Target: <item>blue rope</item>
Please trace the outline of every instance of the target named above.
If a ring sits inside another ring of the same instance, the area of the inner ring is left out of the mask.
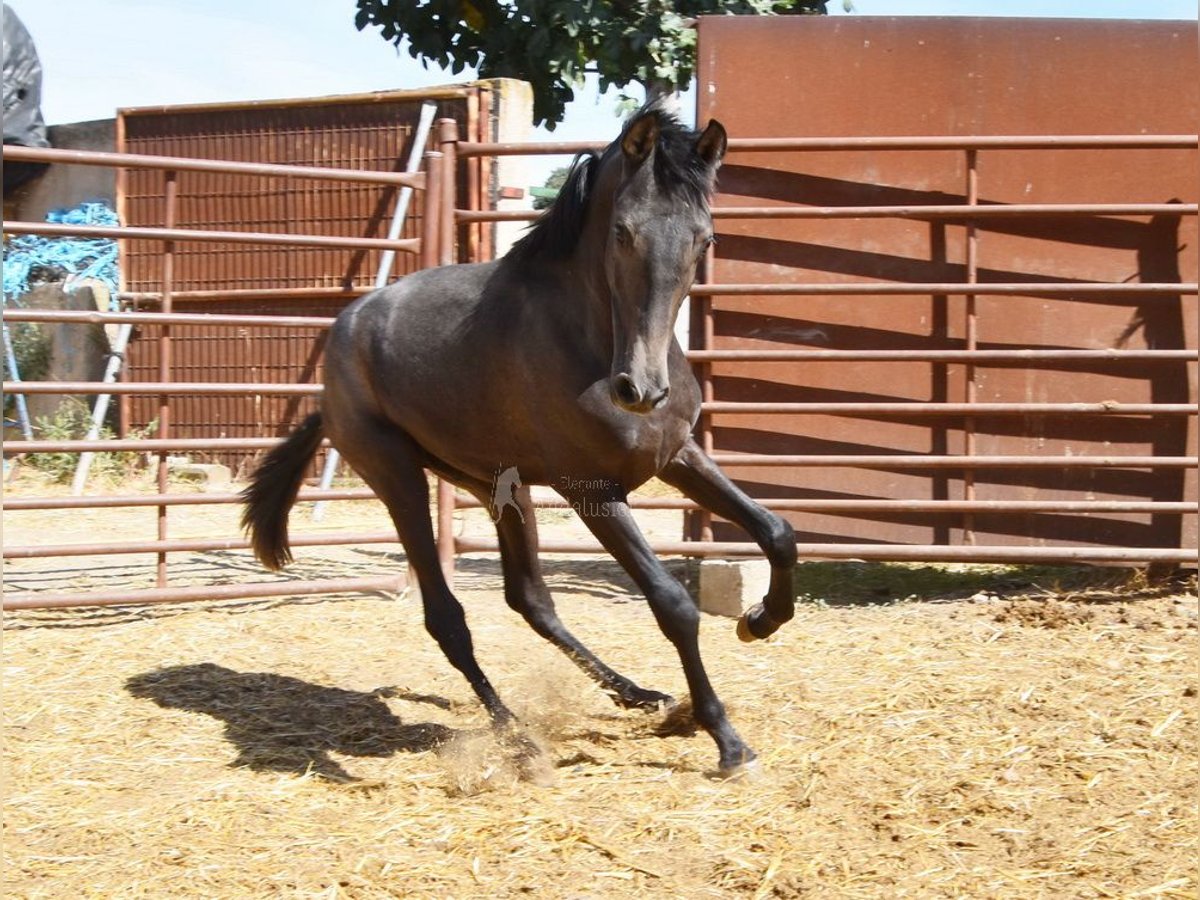
[[[118,269],[116,240],[103,238],[49,237],[34,235],[20,235],[5,244],[3,268],[3,290],[6,303],[23,305],[22,298],[30,289],[30,275],[37,267],[55,267],[66,272],[68,288],[72,282],[87,278],[98,280],[109,288],[111,308],[117,309]],[[85,202],[72,209],[59,209],[49,212],[46,217],[47,222],[77,225],[115,226],[119,224],[117,214],[103,202]]]

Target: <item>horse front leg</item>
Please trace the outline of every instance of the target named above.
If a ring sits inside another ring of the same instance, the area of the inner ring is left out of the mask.
[[[658,476],[710,511],[744,528],[763,550],[771,566],[771,580],[766,596],[742,616],[738,623],[737,634],[744,642],[767,638],[794,615],[793,575],[797,554],[794,532],[789,523],[757,503],[740,490],[700,448],[690,437],[682,448]]]
[[[694,721],[713,738],[718,747],[720,773],[727,776],[735,774],[757,757],[735,731],[705,672],[699,648],[700,613],[686,589],[666,571],[641,533],[622,494],[612,492],[573,492],[567,497],[580,517],[605,548],[622,566],[644,593],[660,628],[679,654],[691,697]]]
[[[536,514],[527,485],[513,491],[513,508],[503,507],[495,521],[500,548],[505,600],[510,608],[519,613],[536,633],[557,647],[586,674],[620,707],[650,710],[674,706],[676,701],[669,695],[642,687],[609,667],[568,630],[558,615],[553,598],[543,576],[539,557]],[[493,503],[487,485],[463,481],[465,485],[485,504]]]

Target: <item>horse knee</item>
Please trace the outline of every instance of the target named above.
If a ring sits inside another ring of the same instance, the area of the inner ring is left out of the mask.
[[[784,519],[772,513],[765,544],[764,551],[770,563],[773,568],[791,568],[795,566],[798,558],[794,528]]]

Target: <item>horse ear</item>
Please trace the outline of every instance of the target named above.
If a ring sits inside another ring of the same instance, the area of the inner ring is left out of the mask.
[[[660,129],[658,116],[653,113],[647,113],[634,120],[627,128],[621,140],[621,147],[626,159],[635,164],[639,164],[649,157],[657,142]]]
[[[726,152],[728,140],[726,131],[719,121],[711,120],[704,131],[697,140],[695,147],[696,154],[711,167],[719,165]]]

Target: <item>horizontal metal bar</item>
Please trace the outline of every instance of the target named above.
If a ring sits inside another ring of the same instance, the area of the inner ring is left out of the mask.
[[[539,218],[542,213],[536,210],[484,210],[454,209],[455,220],[462,223],[509,222],[533,221]]]
[[[1091,501],[917,500],[763,498],[754,500],[759,505],[769,510],[804,512],[977,513],[1095,513],[1104,512],[1170,514],[1197,514],[1197,503],[1166,501]],[[697,502],[685,498],[641,497],[635,495],[628,498],[628,504],[632,509],[693,510],[702,508]],[[572,506],[565,498],[536,498],[532,505],[538,509],[566,509]],[[484,504],[472,496],[456,493],[456,509],[484,508]]]
[[[242,538],[200,538],[196,539],[155,540],[102,543],[3,546],[4,559],[22,559],[119,554],[135,554],[245,550],[251,547],[250,541]],[[332,532],[322,535],[294,535],[289,542],[292,547],[399,543],[396,532],[361,533]]]
[[[590,150],[600,150],[608,145],[605,141],[537,142],[479,142],[461,141],[456,144],[456,152],[459,157],[502,156],[525,155],[533,156],[544,155],[574,155]]]
[[[319,384],[285,384],[202,382],[23,382],[3,382],[4,393],[41,394],[74,394],[155,395],[168,394],[182,396],[258,395],[319,396],[325,388]]]
[[[406,578],[401,575],[303,581],[275,581],[263,583],[221,584],[185,587],[70,593],[51,591],[10,592],[3,596],[2,607],[5,611],[19,610],[140,605],[237,599],[265,598],[281,596],[308,596],[325,593],[381,592],[398,593],[406,587]]]
[[[995,512],[1103,512],[1196,514],[1196,503],[1165,501],[1059,500],[1039,501],[976,500],[972,501],[944,500],[817,499],[763,498],[755,501],[768,510],[798,511]],[[244,502],[242,495],[236,491],[187,494],[110,495],[90,497],[3,497],[0,508],[10,511],[222,505]],[[374,500],[376,496],[370,488],[308,489],[300,491],[295,502]],[[679,497],[654,497],[631,495],[627,501],[633,509],[688,510],[701,508],[693,500]],[[538,497],[532,502],[535,508],[561,509],[570,508],[570,502],[560,497]],[[484,508],[484,504],[471,495],[457,493],[455,506],[461,509]]]
[[[407,173],[231,161],[98,151],[89,151],[54,148],[33,148],[6,144],[3,151],[5,159],[67,165],[83,165],[122,168],[206,172],[368,183],[425,188],[425,173]]]
[[[712,454],[713,461],[720,465],[804,467],[907,468],[949,468],[953,469],[994,468],[1196,468],[1198,463],[1197,457],[1175,456],[1062,456],[910,455],[888,454],[865,455],[797,455],[753,454],[719,454]]]
[[[705,412],[739,414],[948,415],[1113,414],[1140,415],[1161,414],[1179,415],[1196,414],[1196,407],[1188,404],[1069,404],[831,403],[738,403],[717,401],[701,405]],[[980,456],[830,455],[718,454],[713,457],[719,464],[742,465],[895,467],[967,467],[973,465],[1007,467],[1191,467],[1197,465],[1194,457],[1068,457]],[[146,439],[119,439],[9,441],[4,444],[4,454],[63,452],[128,452],[257,450],[270,450],[281,442],[282,438]]]
[[[715,414],[807,414],[856,415],[1069,415],[1196,415],[1196,404],[1176,403],[1120,403],[1113,401],[1094,403],[953,403],[931,402],[865,402],[845,403],[823,402],[742,402],[714,401],[702,404],[702,411]]]
[[[1024,363],[1038,361],[1073,362],[1112,361],[1159,362],[1200,361],[1200,351],[1184,349],[1176,350],[1104,350],[768,350],[695,350],[686,352],[687,359],[694,362],[862,362],[866,361],[925,362],[1013,362]]]
[[[74,440],[62,441],[40,440],[5,442],[3,449],[6,455],[14,454],[56,452],[142,452],[177,451],[218,452],[229,450],[268,450],[280,444],[281,438],[225,438],[203,439],[198,438],[144,439]]]
[[[104,325],[125,323],[145,326],[186,325],[245,327],[328,329],[333,323],[334,317],[323,317],[189,313],[111,312],[64,310],[48,310],[4,307],[3,319],[7,322],[60,323]]]
[[[1195,361],[1200,358],[1200,351],[1184,349],[1166,350],[1150,349],[1016,350],[690,350],[685,355],[694,362],[749,361],[805,362],[842,361],[953,362],[1028,361],[1122,361],[1156,362]],[[334,317],[249,315],[203,313],[101,312],[97,311],[47,310],[5,307],[2,318],[9,322],[43,322],[103,325],[129,323],[148,326],[161,325],[198,325],[209,326],[326,329],[334,323]]]
[[[87,497],[16,497],[6,496],[0,502],[0,508],[7,511],[81,509],[219,505],[244,502],[241,494],[232,492],[214,492],[210,493],[180,494],[110,495]],[[355,500],[371,500],[376,496],[370,488],[322,489],[301,490],[295,502]]]
[[[998,204],[978,205],[956,204],[849,206],[718,206],[711,209],[712,219],[769,220],[886,219],[978,219],[1023,217],[1029,218],[1104,216],[1195,216],[1198,210],[1197,204],[1144,203],[1140,204]],[[483,210],[455,209],[454,214],[457,221],[465,223],[534,221],[542,214],[534,210]]]
[[[347,288],[343,287],[313,287],[208,289],[173,290],[170,295],[174,301],[228,301],[287,300],[354,299],[372,290],[369,286]],[[124,291],[119,293],[119,299],[140,304],[158,304],[161,300],[162,292],[150,291]]]
[[[1196,135],[1122,135],[921,136],[825,137],[791,138],[734,138],[729,141],[729,151],[734,152],[822,151],[831,150],[869,150],[873,151],[942,150],[1117,149],[1195,149],[1199,143]]]
[[[1158,295],[1178,296],[1197,293],[1197,282],[1163,283],[1022,282],[976,282],[908,283],[886,282],[839,282],[835,283],[718,283],[693,285],[689,292],[692,296],[787,295],[922,295],[931,294],[954,295],[1058,295],[1086,296],[1134,295],[1140,298]]]
[[[108,239],[161,240],[234,243],[345,249],[384,249],[415,253],[420,251],[421,242],[419,238],[400,239],[396,240],[332,236],[190,229],[123,226],[96,226],[55,223],[38,223],[15,221],[3,221],[3,229],[6,233],[51,236],[75,236]]]
[[[860,137],[758,138],[734,138],[729,141],[729,152],[754,152],[860,150],[881,151],[986,149],[991,150],[1068,149],[1194,149],[1198,144],[1196,135],[1035,135],[1031,136],[894,136]],[[459,156],[564,155],[605,148],[605,142],[578,141],[574,142],[509,142],[505,143],[461,142],[456,146]]]
[[[717,219],[794,220],[817,219],[873,219],[890,218],[913,219],[965,219],[980,220],[1017,217],[1030,218],[1091,216],[1191,216],[1197,215],[1197,204],[1144,203],[1140,204],[993,204],[979,205],[957,204],[850,206],[728,206],[712,208],[712,218]]]
[[[839,559],[893,561],[964,562],[1139,562],[1196,563],[1197,548],[1127,548],[1068,546],[1059,547],[874,544],[816,544],[798,543],[797,549],[801,559]],[[753,543],[713,542],[661,542],[650,544],[655,553],[666,555],[716,557],[761,556],[763,551]],[[600,544],[591,542],[546,541],[538,544],[542,553],[607,554]],[[495,539],[460,538],[455,541],[458,553],[496,552],[499,544]]]

